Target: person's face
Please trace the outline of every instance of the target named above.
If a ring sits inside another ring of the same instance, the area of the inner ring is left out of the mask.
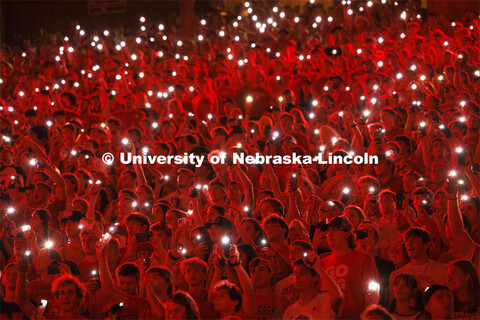
[[[275,213],[275,210],[271,203],[267,202],[269,201],[264,201],[266,202],[263,202],[260,209],[262,218],[265,219],[272,214]]]
[[[139,202],[143,203],[149,200],[149,195],[143,187],[137,187],[136,190],[136,195]]]
[[[394,296],[397,302],[398,301],[408,301],[413,297],[415,293],[415,289],[410,286],[405,280],[401,279],[394,283],[393,290]]]
[[[470,275],[467,273],[463,273],[463,271],[455,265],[451,264],[447,269],[446,278],[447,285],[452,292],[454,292],[458,291],[462,289],[468,288],[469,283],[470,279]]]
[[[252,281],[254,285],[257,289],[261,288],[265,288],[270,286],[271,279],[272,277],[272,273],[266,266],[261,263],[256,266],[257,267],[251,268],[250,269],[250,276]]]
[[[151,272],[146,272],[143,279],[145,286],[152,281],[154,281],[159,285],[155,288],[157,288],[155,292],[159,297],[167,297],[167,291],[169,284],[164,278],[156,274]]]
[[[390,255],[390,260],[393,262],[397,269],[409,262],[408,261],[408,259],[405,255],[403,248],[401,245],[392,246],[392,247]]]
[[[68,220],[65,225],[65,230],[68,237],[78,237],[78,236],[80,232],[79,226],[79,222],[77,221]]]
[[[293,122],[291,118],[289,117],[282,117],[280,120],[280,126],[283,133],[287,133],[292,131],[293,126]]]
[[[184,269],[184,274],[185,280],[188,285],[192,287],[197,286],[203,286],[205,282],[207,274],[205,273],[203,268],[201,266],[197,266],[193,265],[194,266],[186,266]]]
[[[424,243],[422,238],[421,237],[413,236],[409,236],[405,241],[405,245],[407,252],[408,256],[412,259],[418,258],[423,256],[426,255],[428,249],[430,245],[430,243]]]
[[[242,190],[239,186],[235,185],[232,185],[228,187],[228,197],[230,200],[234,200],[241,201],[242,196],[243,194]]]
[[[176,230],[178,226],[178,219],[179,219],[176,214],[172,212],[168,212],[166,217],[166,221],[169,226],[174,230]]]
[[[289,228],[289,238],[290,242],[293,242],[297,240],[309,240],[309,238],[306,232],[305,228],[303,228],[301,224],[297,222],[292,224],[291,224]]]
[[[130,174],[126,173],[123,173],[121,176],[121,180],[123,188],[128,189],[130,189],[134,187],[136,183],[135,184],[135,180]]]
[[[58,293],[58,307],[62,309],[65,312],[71,311],[75,310],[79,306],[81,299],[77,296],[76,292],[76,288],[74,284],[61,284],[63,285],[59,285],[57,295]]]
[[[18,275],[18,273],[15,267],[13,266],[12,266],[5,270],[5,272],[3,274],[2,281],[2,285],[11,290],[15,290],[16,286],[16,282]]]
[[[297,260],[303,258],[306,251],[302,246],[298,245],[291,245],[290,248],[289,257],[292,262]]]
[[[240,302],[232,300],[229,294],[227,289],[223,289],[219,288],[219,289],[215,290],[214,299],[214,307],[215,311],[220,312],[224,311],[225,310],[229,310],[234,307]]]
[[[213,185],[208,187],[208,194],[212,202],[223,202],[224,199],[226,194],[223,188],[217,185]]]
[[[447,172],[445,167],[437,165],[438,166],[433,167],[432,170],[432,181],[437,184],[440,184],[444,182],[447,177]]]
[[[177,177],[177,180],[178,188],[187,188],[191,186],[193,182],[193,177],[187,173],[181,171]]]
[[[331,248],[334,249],[344,245],[344,244],[348,242],[348,240],[349,232],[344,231],[332,228],[329,228],[329,229],[327,233],[327,240]]]
[[[50,194],[45,188],[37,186],[34,190],[34,195],[35,203],[39,204],[47,202],[50,196]]]
[[[251,239],[255,239],[258,237],[259,233],[260,232],[256,230],[254,225],[252,222],[248,221],[244,221],[242,224],[242,226],[244,230]]]
[[[120,291],[129,295],[135,296],[137,293],[138,282],[137,278],[133,275],[124,276],[120,274],[117,278],[118,288]]]
[[[30,220],[30,224],[32,228],[37,229],[41,228],[43,225],[43,221],[42,221],[37,213],[34,213],[31,218]]]
[[[394,115],[389,112],[381,112],[381,122],[386,125],[392,125],[395,119],[395,115]]]
[[[81,235],[81,237],[82,247],[86,255],[95,255],[96,253],[96,251],[95,246],[98,239],[97,238],[95,235],[87,233],[85,233]]]
[[[166,319],[169,320],[176,320],[187,319],[187,314],[186,307],[173,301],[168,301],[166,304]]]
[[[382,195],[384,196],[379,197],[379,209],[383,216],[383,214],[392,213],[395,211],[395,206],[396,208],[395,200],[391,197],[386,195]]]
[[[123,199],[119,201],[118,206],[118,214],[120,217],[124,217],[131,213],[133,210],[132,203],[128,200]]]
[[[434,201],[434,203],[436,208],[446,209],[447,207],[447,197],[445,193],[444,192],[440,192],[435,196]]]
[[[470,221],[474,222],[478,220],[478,210],[473,202],[462,202],[461,205],[460,210],[461,208],[461,213],[465,215]]]
[[[440,141],[435,141],[432,146],[432,154],[437,157],[446,155],[446,149],[444,143]]]
[[[347,217],[354,227],[354,229],[357,229],[358,226],[361,221],[360,222],[360,218],[356,210],[357,209],[349,208],[344,211],[344,215]]]
[[[445,289],[440,289],[434,293],[425,307],[425,310],[431,314],[433,319],[449,319],[453,312],[453,306],[454,304],[453,297],[449,290]]]
[[[312,275],[312,271],[310,269],[303,265],[295,265],[293,274],[294,278],[294,282],[295,288],[299,291],[303,291],[308,289],[316,285],[316,281],[318,277],[319,276],[314,276]]]
[[[145,232],[147,227],[138,221],[130,221],[128,222],[127,223],[127,231],[130,237],[136,234],[137,233]]]
[[[265,232],[266,236],[269,241],[275,240],[279,240],[283,239],[284,235],[284,230],[279,223],[275,222],[270,222],[272,223],[268,223],[265,227]]]
[[[408,175],[404,175],[402,181],[403,179],[403,185],[404,189],[407,194],[413,192],[414,188],[415,190],[415,185],[416,179],[414,176]]]
[[[41,249],[35,260],[35,267],[38,272],[39,270],[39,273],[43,273],[47,271],[48,267],[53,261],[54,260],[50,259],[49,253],[48,250],[44,249]]]

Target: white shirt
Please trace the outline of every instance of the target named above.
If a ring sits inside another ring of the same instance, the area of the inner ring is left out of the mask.
[[[298,315],[302,314],[309,315],[314,319],[335,319],[336,315],[331,306],[331,301],[330,297],[328,293],[318,293],[317,296],[305,305],[301,306],[300,304],[300,300],[293,304],[288,307],[285,312],[283,319],[291,320],[295,319]]]

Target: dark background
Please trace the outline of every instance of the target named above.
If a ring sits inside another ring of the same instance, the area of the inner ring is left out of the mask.
[[[147,18],[147,22],[151,22],[155,24],[162,23],[166,24],[175,15],[182,16],[188,24],[194,24],[194,12],[198,15],[203,15],[212,7],[224,5],[222,0],[211,1],[185,0],[178,1],[174,0],[168,1],[163,0],[151,1],[145,1],[123,0],[125,11],[120,13],[114,13],[91,15],[88,10],[89,3],[98,3],[101,7],[101,3],[110,1],[53,1],[42,1],[0,0],[0,39],[2,44],[7,43],[21,45],[18,40],[20,35],[24,38],[37,38],[41,27],[45,27],[50,32],[59,31],[65,34],[71,27],[72,21],[76,20],[87,32],[93,30],[101,31],[106,28],[139,26],[139,17],[143,15]],[[424,0],[423,4],[438,13],[445,13],[448,17],[457,21],[461,21],[466,9],[480,11],[480,0]],[[307,2],[303,1],[278,1],[284,3],[289,3],[293,5]],[[327,6],[335,1],[325,1]],[[123,1],[112,1],[117,3]],[[237,3],[241,2],[233,0]]]

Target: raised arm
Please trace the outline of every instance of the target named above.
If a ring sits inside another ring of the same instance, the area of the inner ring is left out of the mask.
[[[245,270],[242,265],[239,257],[239,253],[236,245],[231,245],[229,253],[230,258],[230,262],[236,273],[238,277],[241,287],[243,293],[242,296],[243,300],[242,303],[242,307],[246,314],[251,315],[255,314],[254,306],[255,304],[254,299],[255,289],[253,284],[249,276]]]
[[[458,192],[455,181],[446,181],[446,190],[448,202],[447,212],[448,218],[448,222],[453,240],[456,247],[460,254],[466,258],[470,259],[472,257],[467,257],[468,253],[477,245],[474,241],[466,231],[464,227],[463,221],[460,213],[457,196]]]

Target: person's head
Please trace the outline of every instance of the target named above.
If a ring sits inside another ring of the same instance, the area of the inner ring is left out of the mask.
[[[272,267],[269,261],[262,258],[256,258],[251,261],[249,267],[250,275],[253,285],[254,283],[255,288],[260,289],[272,286],[272,282],[273,272]]]
[[[367,253],[371,252],[376,248],[379,238],[380,229],[377,223],[373,221],[369,220],[364,220],[359,226],[357,231],[359,232],[366,233],[362,237],[358,236],[358,241],[360,249],[361,250]]]
[[[140,277],[140,271],[138,267],[135,263],[125,262],[116,268],[116,273],[118,288],[120,291],[129,295],[133,295],[133,296],[137,295],[137,291],[139,283]]]
[[[425,292],[424,297],[424,304],[428,319],[450,319],[452,315],[454,308],[454,301],[453,296],[448,287],[442,285],[434,284],[428,288]]]
[[[58,251],[52,248],[48,249],[49,248],[45,248],[40,250],[38,254],[34,260],[35,264],[35,268],[38,273],[41,274],[46,274],[48,270],[48,266],[52,263],[56,261],[60,261],[62,260],[60,255]]]
[[[291,243],[297,240],[310,240],[308,232],[305,226],[304,225],[301,221],[297,219],[293,219],[290,224],[289,227],[289,234],[288,239]]]
[[[140,202],[143,206],[146,202],[150,201],[153,197],[153,192],[152,188],[148,185],[147,184],[143,184],[136,187],[136,194],[139,204]],[[152,205],[152,203],[149,204]]]
[[[394,317],[383,307],[379,305],[370,305],[367,309],[366,308],[360,316],[360,320],[394,320]]]
[[[359,224],[363,221],[365,220],[365,215],[363,211],[360,207],[353,205],[346,207],[343,213],[348,219],[352,224],[354,230],[358,229]]]
[[[391,310],[395,310],[395,305],[399,302],[404,302],[408,300],[409,304],[416,306],[414,308],[418,311],[422,309],[421,295],[418,288],[418,284],[416,279],[412,275],[406,274],[398,274],[393,281],[393,294],[394,298],[392,302]]]
[[[405,241],[405,245],[408,255],[410,259],[418,259],[426,257],[428,253],[431,243],[431,238],[427,230],[417,227],[413,227],[405,232],[404,237]]]
[[[188,293],[181,291],[177,291],[169,301],[165,304],[166,314],[166,320],[195,320],[200,319],[200,314],[197,305],[195,301]]]
[[[137,212],[133,212],[126,217],[126,221],[127,229],[129,236],[133,236],[137,233],[143,233],[149,231],[150,225],[150,223],[147,217],[143,214]]]
[[[120,178],[122,188],[127,189],[134,189],[136,186],[137,180],[137,176],[134,170],[126,170],[121,173]]]
[[[15,291],[16,287],[16,282],[18,275],[18,273],[16,267],[14,263],[9,263],[2,271],[1,286],[6,289],[2,291],[5,292],[5,290],[8,290]]]
[[[239,311],[242,307],[242,297],[241,290],[236,285],[232,283],[227,280],[223,280],[216,283],[214,287],[214,309],[221,314],[232,314]]]
[[[446,275],[446,282],[448,287],[453,294],[457,298],[459,293],[468,293],[471,302],[469,306],[470,309],[476,309],[476,303],[478,303],[480,295],[480,286],[478,274],[474,266],[471,261],[463,259],[455,260],[449,263]],[[455,299],[456,304],[457,303],[457,299]]]
[[[422,215],[426,215],[427,211],[428,203],[432,201],[433,195],[431,191],[427,188],[423,187],[418,187],[420,188],[416,188],[413,192],[413,204],[417,214]]]
[[[181,189],[188,188],[189,188],[194,185],[193,184],[195,179],[195,174],[191,170],[183,168],[182,168],[178,170],[177,175],[177,187]]]
[[[347,247],[353,250],[356,246],[355,237],[353,233],[353,227],[347,217],[343,216],[339,216],[329,221],[324,227],[327,231],[327,240],[330,247],[334,252],[338,249]]]
[[[151,281],[155,281],[157,285],[156,287],[157,289],[156,294],[162,299],[167,299],[172,297],[174,292],[174,278],[172,272],[168,268],[161,266],[153,266],[145,271],[143,279],[144,285],[147,286]]]
[[[290,245],[290,253],[289,251],[290,256],[289,257],[291,262],[295,261],[304,257],[304,253],[313,250],[312,246],[310,242],[301,240],[297,240]]]
[[[128,197],[124,197],[124,198],[119,199],[118,204],[118,210],[117,208],[118,217],[121,218],[127,217],[132,211],[133,213],[135,200],[132,198]]]
[[[395,193],[389,190],[382,190],[379,195],[378,200],[380,211],[382,215],[390,214],[394,213],[394,212],[396,208],[396,197]]]
[[[305,264],[303,257],[293,262],[293,268],[294,284],[296,289],[300,292],[308,290],[315,288],[319,280],[319,276],[315,270]]]
[[[43,209],[38,209],[34,211],[30,220],[30,224],[32,228],[38,231],[42,230],[42,228],[44,228],[43,232],[47,232],[51,219],[50,213],[47,210]],[[44,234],[40,235],[44,237]]]
[[[472,223],[474,223],[479,220],[478,219],[478,213],[480,210],[480,201],[478,197],[476,196],[473,196],[469,197],[464,197],[461,202],[460,209],[461,213],[467,217]]]
[[[241,224],[244,230],[250,238],[254,240],[256,243],[264,237],[264,233],[262,228],[260,224],[256,219],[250,218],[246,218],[242,220]]]
[[[57,306],[64,312],[72,312],[80,307],[85,295],[86,290],[84,286],[76,277],[69,275],[63,275],[55,280],[52,284],[52,293],[58,303]]]
[[[284,219],[276,214],[272,214],[264,220],[263,225],[267,239],[271,242],[274,241],[278,241],[282,242],[288,237],[289,229],[287,224]]]
[[[186,283],[191,287],[204,286],[207,278],[208,272],[208,265],[202,260],[196,257],[181,261],[181,270],[184,275]]]
[[[268,218],[271,214],[276,214],[280,216],[284,216],[284,213],[285,209],[283,203],[278,200],[273,198],[267,197],[260,202],[260,214],[261,212],[262,219],[264,219]]]
[[[162,247],[167,248],[171,240],[172,236],[172,229],[167,223],[163,222],[158,222],[152,225],[151,224],[150,230],[152,234],[151,243],[154,247],[159,246],[161,243]]]
[[[65,231],[67,236],[71,238],[74,237],[74,238],[78,238],[81,230],[80,224],[80,220],[86,216],[79,211],[73,211],[70,213],[66,213],[60,222],[65,223]]]
[[[47,204],[49,200],[51,195],[52,195],[52,191],[50,187],[45,183],[42,183],[42,182],[35,185],[34,194],[35,205],[42,205]]]

